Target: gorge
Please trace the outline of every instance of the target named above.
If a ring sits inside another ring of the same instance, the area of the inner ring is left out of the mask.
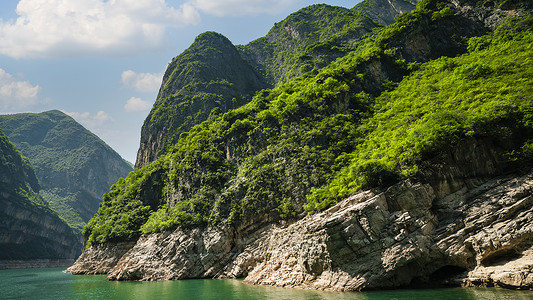
[[[246,283],[342,291],[352,291],[433,285],[492,286],[530,290],[533,286],[532,202],[533,138],[533,45],[531,1],[423,0],[419,2],[370,0],[349,9],[320,5],[309,6],[275,25],[268,35],[243,46],[235,46],[219,33],[208,32],[199,36],[192,45],[169,64],[157,99],[142,128],[141,142],[135,170],[113,185],[84,231],[86,247],[76,263],[66,271],[76,274],[108,274],[108,280],[160,280],[198,278],[244,278]]]

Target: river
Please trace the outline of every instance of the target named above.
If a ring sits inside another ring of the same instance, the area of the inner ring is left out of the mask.
[[[126,299],[130,300],[141,299],[231,299],[253,300],[257,299],[296,300],[300,299],[335,300],[351,299],[356,300],[381,300],[387,299],[404,300],[419,299],[438,300],[451,299],[456,300],[467,299],[472,300],[533,299],[533,291],[514,291],[496,288],[462,288],[415,290],[405,289],[401,290],[348,293],[329,292],[247,285],[238,280],[193,280],[150,282],[107,282],[104,275],[92,275],[76,276],[62,272],[63,268],[45,268],[43,269],[26,269],[0,270],[0,299]]]

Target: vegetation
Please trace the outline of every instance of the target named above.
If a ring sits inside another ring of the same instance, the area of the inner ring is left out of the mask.
[[[532,72],[533,50],[532,17],[517,18],[503,25],[491,35],[471,38],[468,42],[468,52],[456,57],[444,57],[425,63],[401,59],[402,48],[389,46],[415,27],[436,28],[451,15],[447,8],[432,1],[422,1],[416,10],[397,19],[396,23],[370,37],[349,54],[339,59],[326,68],[311,71],[275,88],[258,92],[248,104],[225,113],[220,109],[212,110],[207,120],[181,135],[169,152],[144,168],[138,169],[112,187],[95,217],[85,228],[88,244],[137,238],[140,234],[167,230],[182,226],[199,226],[218,224],[243,225],[291,219],[322,210],[362,188],[386,186],[402,178],[416,177],[427,158],[434,157],[449,147],[470,139],[509,136],[514,143],[500,156],[525,167],[525,171],[531,170],[533,141]],[[378,76],[366,70],[380,64],[382,74]]]
[[[43,207],[47,207],[46,203],[39,197],[38,192],[40,187],[32,166],[28,159],[23,156],[7,138],[5,134],[0,129],[0,175],[0,191],[6,195],[13,197],[13,201],[19,201],[24,205],[29,205]]]
[[[40,195],[77,233],[81,233],[83,227],[94,214],[98,208],[98,204],[101,200],[101,195],[121,176],[126,176],[132,168],[115,152],[105,143],[70,117],[59,111],[49,111],[36,114],[24,114],[0,115],[0,127],[23,154],[30,159],[42,187]]]
[[[160,92],[152,110],[144,123],[141,138],[140,161],[137,162],[137,167],[143,166],[168,151],[178,140],[181,133],[189,131],[192,127],[206,120],[212,110],[216,108],[224,112],[242,106],[250,101],[253,94],[262,89],[278,85],[306,72],[324,67],[336,59],[353,50],[358,41],[364,36],[380,25],[355,10],[325,5],[311,5],[293,14],[273,27],[266,37],[260,38],[246,45],[234,47],[231,42],[221,35],[214,32],[206,32],[197,37],[193,44],[170,63],[165,74]]]

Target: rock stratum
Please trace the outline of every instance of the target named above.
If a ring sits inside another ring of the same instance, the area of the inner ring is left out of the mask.
[[[74,274],[109,274],[108,280],[172,280],[192,278],[245,278],[245,283],[279,286],[341,291],[353,291],[411,286],[494,286],[523,289],[533,289],[533,176],[496,176],[498,163],[485,142],[471,141],[454,153],[457,160],[448,162],[448,171],[434,176],[430,182],[403,181],[383,190],[368,190],[349,197],[323,212],[306,217],[289,225],[271,224],[256,229],[221,226],[178,230],[144,235],[135,243],[104,244],[88,248],[68,271]],[[456,156],[470,152],[469,156]]]

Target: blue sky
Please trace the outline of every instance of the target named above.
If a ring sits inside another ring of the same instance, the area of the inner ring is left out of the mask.
[[[216,31],[226,36],[235,44],[245,44],[266,34],[271,27],[291,13],[310,4],[323,3],[351,8],[361,0],[324,0],[320,1],[286,0],[1,0],[0,8],[0,114],[26,112],[39,112],[56,109],[66,112],[101,138],[127,160],[134,163],[139,143],[141,126],[155,99],[161,82],[161,77],[169,61],[189,46],[197,35],[208,30]]]

